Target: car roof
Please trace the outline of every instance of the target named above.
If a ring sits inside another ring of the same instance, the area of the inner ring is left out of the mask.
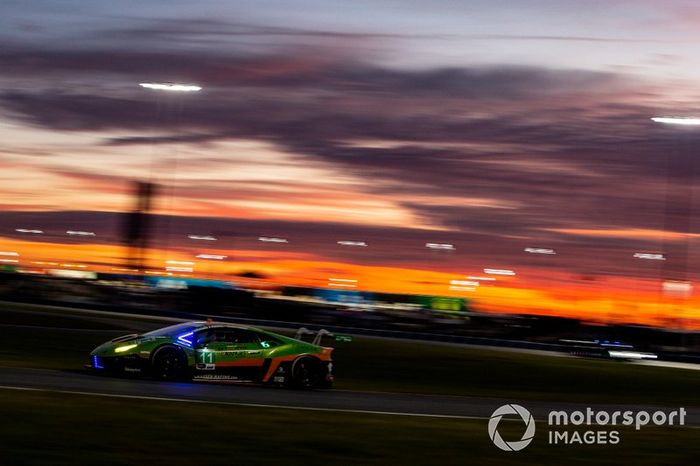
[[[199,330],[207,328],[221,328],[219,327],[231,328],[247,330],[260,331],[259,329],[243,325],[225,322],[211,321],[190,321],[189,324],[196,328],[194,330]]]

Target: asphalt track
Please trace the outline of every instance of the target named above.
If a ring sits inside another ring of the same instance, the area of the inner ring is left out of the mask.
[[[495,409],[505,404],[516,403],[526,407],[538,421],[546,421],[551,410],[584,411],[590,406],[594,411],[604,410],[608,411],[645,410],[651,413],[657,410],[669,412],[680,407],[661,407],[657,406],[586,404],[490,398],[333,390],[298,391],[279,388],[193,382],[170,383],[144,379],[118,378],[94,375],[87,372],[0,367],[0,394],[5,391],[35,391],[118,398],[149,400],[155,402],[181,402],[289,409],[299,410],[302,416],[304,410],[362,413],[368,415],[383,415],[477,419],[488,419]],[[687,411],[685,426],[700,427],[700,409],[696,407],[684,407]]]

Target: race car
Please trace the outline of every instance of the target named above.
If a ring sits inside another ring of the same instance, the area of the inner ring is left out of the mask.
[[[629,361],[636,360],[657,359],[657,355],[652,353],[636,351],[633,346],[619,341],[601,340],[561,339],[560,342],[568,347],[569,353],[574,356],[590,358],[607,359]]]
[[[97,347],[90,354],[90,363],[85,367],[101,373],[142,374],[165,380],[189,379],[207,381],[223,381],[279,385],[298,388],[330,388],[333,382],[331,347],[320,346],[321,337],[331,333],[321,330],[311,344],[300,339],[302,333],[310,333],[302,328],[295,339],[260,329],[225,323],[209,321],[191,321],[170,326],[139,335],[133,334],[116,338]]]

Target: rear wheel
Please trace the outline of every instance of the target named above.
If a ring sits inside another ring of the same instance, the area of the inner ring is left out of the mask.
[[[294,361],[291,368],[291,386],[295,388],[308,389],[315,387],[319,382],[321,374],[321,367],[318,359],[308,356],[302,356]]]
[[[178,380],[184,378],[186,374],[186,358],[182,351],[173,347],[162,347],[156,351],[152,358],[151,365],[152,373],[155,378],[163,380]]]

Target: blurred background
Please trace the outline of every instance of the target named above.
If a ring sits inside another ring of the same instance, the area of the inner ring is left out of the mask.
[[[570,335],[620,335],[644,344],[654,339],[654,350],[699,350],[700,304],[694,285],[700,272],[697,188],[700,152],[699,100],[698,6],[691,2],[573,2],[526,1],[514,6],[499,2],[306,2],[207,2],[206,10],[190,2],[170,2],[167,10],[152,4],[5,1],[2,7],[0,65],[0,299],[23,302],[208,315],[403,332],[553,342]]]

